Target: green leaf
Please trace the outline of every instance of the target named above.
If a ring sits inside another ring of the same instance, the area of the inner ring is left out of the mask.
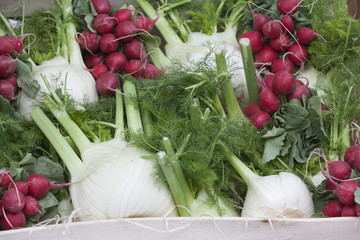
[[[48,158],[44,157],[41,157],[35,162],[34,167],[34,171],[38,174],[45,176],[51,182],[64,182],[64,174],[63,167],[58,163],[53,161]]]
[[[46,196],[38,201],[41,208],[46,209],[52,207],[57,206],[58,202],[57,198],[50,192],[49,192]]]
[[[30,68],[27,64],[20,60],[17,60],[16,64],[17,80],[18,85],[25,93],[28,97],[33,98],[35,97],[38,92],[40,88],[40,86],[36,80],[32,78],[32,73]]]
[[[27,153],[24,157],[19,163],[19,165],[35,164],[33,163],[35,163],[37,159],[34,157],[33,157],[31,153]]]
[[[284,142],[286,135],[285,131],[283,131],[282,134],[272,138],[268,138],[265,143],[265,145],[263,157],[262,162],[265,163],[266,163],[274,159],[279,155],[281,151],[283,146],[284,146]]]
[[[4,97],[0,95],[0,113],[4,113],[5,115],[5,113],[10,114],[14,112],[15,111],[9,100],[5,99]]]

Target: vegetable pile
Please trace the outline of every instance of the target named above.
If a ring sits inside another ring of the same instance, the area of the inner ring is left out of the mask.
[[[359,143],[360,89],[360,22],[348,14],[345,0],[271,0],[159,1],[137,0],[137,5],[112,6],[108,0],[63,0],[52,3],[51,10],[40,9],[19,18],[20,26],[13,25],[1,13],[0,63],[0,142],[4,143],[0,150],[1,167],[0,174],[0,230],[28,227],[45,222],[51,223],[71,217],[78,221],[141,217],[203,217],[305,218],[316,217],[360,217],[360,147]],[[41,183],[44,191],[37,190],[36,183]],[[36,26],[40,20],[43,28]]]

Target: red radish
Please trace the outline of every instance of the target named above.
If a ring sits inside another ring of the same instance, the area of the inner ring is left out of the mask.
[[[308,57],[308,53],[306,47],[303,46],[296,43],[294,43],[289,47],[288,51],[289,55],[289,59],[293,61],[295,65],[300,65],[304,64]]]
[[[124,41],[125,42],[133,39],[134,37],[138,32],[138,30],[134,22],[130,21],[125,21],[118,24],[115,30],[115,34],[117,38],[118,37],[120,41]]]
[[[95,66],[93,67],[95,68],[89,69],[85,69],[89,71],[90,71],[95,79],[99,78],[101,75],[109,71],[108,70],[108,69],[106,65],[104,64],[99,64]]]
[[[83,30],[77,40],[81,47],[87,50],[92,52],[97,50],[99,46],[100,40],[100,36],[96,33],[91,32],[89,29],[84,29],[86,30]]]
[[[253,17],[253,26],[258,32],[262,33],[262,28],[265,23],[271,20],[272,20],[271,17],[265,14],[255,14],[255,13],[251,7],[249,1],[249,7],[252,13]]]
[[[262,78],[263,83],[267,88],[271,89],[273,79],[275,75],[276,74],[274,74],[270,72],[266,73],[263,79]]]
[[[322,103],[321,104],[321,110],[322,112],[330,110],[327,106]]]
[[[280,71],[284,70],[292,74],[294,73],[295,69],[293,62],[290,59],[286,58],[279,58],[275,60],[274,60],[271,65],[271,69],[274,74],[275,74]]]
[[[355,210],[357,214],[357,216],[360,216],[360,204],[356,203],[355,206]]]
[[[128,75],[129,74],[134,77],[138,77],[141,76],[144,70],[144,63],[142,61],[138,60],[131,60],[127,62],[125,66],[125,71]]]
[[[294,23],[291,17],[292,16],[287,15],[283,15],[281,19],[280,20],[282,24],[283,24],[286,29],[283,29],[283,32],[287,34],[287,33],[292,32],[293,32],[295,27],[294,28]]]
[[[273,49],[272,49],[270,45],[266,45],[258,52],[255,55],[254,62],[255,60],[255,67],[270,66],[273,61],[278,58],[279,55],[277,51]]]
[[[325,216],[330,217],[339,217],[341,216],[342,208],[343,210],[343,205],[339,200],[335,199],[330,201],[329,201],[324,207],[322,211]]]
[[[262,87],[258,97],[259,101],[259,105],[261,109],[271,114],[275,113],[280,107],[281,105],[281,103],[278,96],[270,89],[265,87]]]
[[[15,90],[12,84],[8,81],[4,80],[0,80],[0,96],[2,96],[6,99],[7,99],[11,101],[16,99],[14,95],[15,95]]]
[[[8,77],[15,72],[16,68],[16,60],[8,56],[4,55],[0,55],[0,78],[4,78]]]
[[[242,109],[243,112],[246,117],[251,118],[256,112],[261,111],[261,109],[258,103],[253,103],[249,105]]]
[[[153,19],[151,19],[145,16],[139,16],[134,19],[134,22],[137,29],[140,30],[145,31],[143,32],[147,33],[151,32],[154,26],[154,25],[158,19],[159,18]]]
[[[105,61],[106,66],[109,68],[110,72],[118,72],[124,69],[125,66],[127,62],[127,57],[121,52],[115,52],[108,55]]]
[[[93,21],[93,26],[96,32],[99,34],[111,33],[115,28],[116,25],[115,20],[115,19],[107,14],[100,14],[96,16]]]
[[[111,10],[111,5],[109,1],[110,0],[91,0],[91,4],[92,3],[94,7],[96,12],[99,14],[110,14],[112,9]]]
[[[314,40],[315,36],[321,36],[317,33],[314,33],[316,32],[312,29],[307,27],[301,27],[296,31],[295,36],[298,42],[303,45],[307,45],[311,43]]]
[[[130,59],[134,59],[143,60],[146,56],[146,52],[145,47],[142,41],[136,38],[133,39],[125,43],[123,47],[123,51],[126,56]]]
[[[13,213],[7,212],[1,217],[0,222],[1,228],[4,230],[8,230],[16,228],[21,228],[25,226],[26,222],[26,218],[23,212]]]
[[[258,129],[263,129],[263,125],[267,122],[270,121],[271,117],[270,116],[267,112],[263,111],[258,111],[251,117],[251,121],[254,126]]]
[[[58,184],[54,184],[49,182],[47,178],[41,175],[37,174],[33,174],[29,176],[28,176],[26,180],[26,182],[28,185],[28,194],[36,199],[40,199],[46,196],[50,189],[53,188],[65,186],[69,185],[72,183]]]
[[[132,11],[134,10],[128,9],[119,9],[119,10],[115,12],[114,17],[117,21],[117,23],[120,23],[126,21],[131,21],[132,15]]]
[[[116,75],[113,73],[109,72],[100,76],[96,81],[96,88],[98,92],[101,96],[111,96],[115,95],[115,89],[120,87],[120,81]]]
[[[348,181],[344,181],[338,184],[336,188],[336,193],[338,198],[340,202],[346,205],[351,205],[355,204],[354,195],[355,190],[359,187],[360,187],[359,183],[353,180],[346,180]]]
[[[360,151],[356,151],[355,157],[354,160],[353,168],[357,170],[358,173],[360,173]]]
[[[102,64],[105,59],[106,55],[104,53],[98,52],[85,58],[85,61],[84,61],[87,68],[91,69],[95,67],[97,65]]]
[[[14,92],[16,92],[18,89],[17,79],[17,75],[15,74],[11,74],[10,76],[5,79],[7,81],[11,83],[11,84],[14,88]]]
[[[3,215],[3,209],[1,201],[0,202],[0,219]]]
[[[331,181],[327,179],[325,183],[327,184],[325,186],[327,191],[329,194],[335,193],[334,192],[336,189],[336,185]]]
[[[100,50],[104,53],[109,53],[116,52],[119,46],[119,43],[115,35],[111,33],[107,33],[103,35],[102,36],[99,43],[100,47]]]
[[[154,79],[160,76],[162,73],[159,68],[158,69],[155,65],[148,63],[147,64],[146,62],[145,67],[142,74],[143,77],[149,79]]]
[[[287,51],[290,46],[290,41],[289,37],[285,34],[281,33],[278,37],[270,40],[270,45],[274,50],[281,51]]]
[[[257,31],[250,31],[241,35],[239,39],[244,38],[248,38],[250,41],[251,49],[253,54],[254,53],[259,51],[263,48],[264,44],[264,40],[263,37],[261,33]]]
[[[7,36],[1,36],[0,39],[0,55],[8,55],[12,54],[14,50],[14,46],[12,40]]]
[[[9,171],[2,171],[4,172],[0,172],[0,187],[5,188],[3,189],[8,189],[13,181],[12,177]]]
[[[299,11],[300,7],[300,1],[298,0],[278,0],[277,3],[277,8],[280,13],[284,15],[291,15]]]
[[[358,145],[354,145],[350,146],[345,152],[344,159],[345,162],[349,163],[351,167],[354,167],[355,161],[355,157],[360,148]]]
[[[40,213],[40,207],[39,203],[36,199],[31,196],[26,196],[25,199],[25,203],[24,207],[22,211],[26,216],[32,216],[36,214],[36,213]]]
[[[270,20],[264,24],[262,28],[262,32],[267,38],[272,39],[278,38],[280,36],[282,28],[281,24],[277,21],[273,20]]]
[[[272,90],[277,94],[285,96],[292,93],[294,91],[296,84],[294,76],[290,73],[284,70],[283,70],[276,73],[272,82]]]
[[[15,185],[16,187],[18,190],[18,191],[22,192],[24,196],[27,195],[28,191],[28,185],[24,182],[20,181],[16,181],[16,182],[13,183],[15,184],[12,184],[11,183],[10,188],[14,188],[15,190]]]
[[[296,83],[294,91],[290,94],[286,96],[287,101],[289,101],[293,99],[297,99],[298,100],[302,103],[303,103],[303,95],[305,95],[307,99],[311,97],[311,93],[307,86],[305,85],[300,81],[302,83]]]
[[[349,164],[347,162],[343,161],[331,161],[333,162],[328,161],[327,164],[327,170],[330,177],[335,178],[335,180],[345,180],[349,178],[351,174],[351,168]]]
[[[9,189],[5,191],[2,197],[2,204],[5,210],[12,213],[16,213],[22,211],[23,208],[25,203],[25,198],[24,194],[20,191],[19,191],[14,188],[9,188]]]
[[[355,203],[354,205],[345,205],[342,210],[341,215],[343,217],[356,217],[357,215],[355,207]]]
[[[21,53],[22,52],[24,47],[23,48],[23,44],[22,42],[25,36],[8,36],[11,40],[14,47],[14,50],[19,53]]]

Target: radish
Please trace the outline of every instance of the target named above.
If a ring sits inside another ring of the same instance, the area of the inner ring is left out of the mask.
[[[290,73],[284,70],[283,70],[276,73],[272,82],[272,90],[277,94],[285,96],[292,93],[294,91],[296,84],[294,76]]]
[[[10,76],[5,79],[7,81],[11,83],[11,84],[14,88],[14,92],[16,92],[18,89],[17,79],[17,75],[15,74],[11,74]]]
[[[261,109],[258,103],[253,103],[249,105],[242,109],[243,112],[246,117],[251,118],[256,112],[261,111]]]
[[[83,30],[77,40],[81,47],[91,52],[95,51],[98,49],[100,41],[100,36],[96,33],[91,32],[89,29],[84,29],[86,30]]]
[[[278,53],[276,50],[272,49],[270,45],[265,45],[260,51],[256,53],[254,59],[255,63],[255,67],[270,66],[273,61],[279,57]]]
[[[340,202],[344,204],[345,205],[351,205],[355,204],[354,195],[355,190],[359,187],[360,187],[359,183],[353,180],[346,180],[348,181],[344,181],[338,184],[336,188],[336,194]]]
[[[142,41],[136,38],[133,39],[125,43],[123,49],[124,54],[130,59],[134,59],[143,60],[146,56],[146,52],[145,47]]]
[[[87,68],[91,69],[95,67],[97,65],[102,64],[105,59],[106,55],[104,53],[98,52],[85,58],[85,61],[84,61]]]
[[[325,216],[330,217],[340,217],[341,215],[342,210],[344,205],[338,200],[336,199],[329,201],[324,207],[322,211]]]
[[[8,81],[4,80],[0,80],[0,96],[2,96],[6,99],[7,99],[11,101],[17,99],[13,96],[15,95],[15,90],[12,84]]]
[[[22,192],[24,196],[28,194],[28,185],[24,182],[20,181],[16,181],[16,183],[15,181],[13,185],[13,182],[10,186],[10,188],[14,188],[15,190],[15,186],[18,190],[18,191]]]
[[[345,205],[342,210],[341,215],[341,217],[356,217],[357,215],[355,207],[355,203],[354,205]]]
[[[134,19],[134,22],[137,29],[145,32],[146,33],[147,33],[151,32],[155,24],[159,17],[155,18],[156,19],[151,19],[145,16],[139,16]]]
[[[349,163],[351,167],[354,167],[355,161],[355,157],[360,148],[359,147],[358,145],[354,145],[350,146],[345,152],[344,159],[345,162]]]
[[[357,216],[360,216],[360,204],[356,203],[355,206],[355,210],[357,214]]]
[[[119,46],[119,42],[118,42],[116,37],[114,34],[110,33],[103,34],[100,40],[99,47],[100,45],[100,50],[104,53],[109,53],[116,52]]]
[[[335,178],[335,180],[345,180],[349,178],[351,174],[351,168],[349,164],[347,162],[343,161],[331,161],[333,162],[327,161],[327,170],[330,177]]]
[[[0,55],[0,78],[4,78],[8,77],[15,72],[16,68],[16,60],[8,56],[4,55]]]
[[[125,21],[118,24],[115,30],[115,34],[119,39],[120,40],[125,42],[133,39],[134,37],[138,32],[138,30],[134,22],[130,21]]]
[[[336,189],[336,185],[332,182],[334,181],[331,181],[327,179],[326,178],[325,187],[326,189],[329,194],[335,193],[334,192]]]
[[[95,9],[95,11],[99,14],[110,14],[111,12],[111,5],[109,1],[110,0],[91,0],[91,2],[93,5]]]
[[[19,53],[21,53],[22,52],[24,47],[23,48],[23,44],[22,42],[25,37],[26,36],[8,36],[12,42],[13,46],[14,46],[14,50]]]
[[[307,86],[305,85],[300,81],[302,83],[298,83],[296,80],[296,83],[294,91],[290,94],[286,96],[287,101],[289,101],[293,99],[297,99],[298,100],[302,103],[303,103],[303,95],[305,95],[307,99],[311,97],[311,93]]]
[[[251,7],[249,1],[249,7],[252,13],[253,17],[253,26],[258,32],[262,33],[262,29],[264,24],[272,19],[271,17],[265,14],[255,14],[255,13]]]
[[[290,40],[288,36],[286,34],[282,33],[278,37],[270,40],[270,45],[274,50],[279,51],[287,51],[290,46]]]
[[[113,73],[109,72],[102,75],[97,79],[96,84],[96,88],[98,92],[101,96],[111,96],[115,95],[115,89],[120,87],[120,81],[116,75]]]
[[[277,3],[277,9],[281,14],[286,15],[291,15],[299,11],[300,7],[300,1],[298,0],[278,0]]]
[[[24,207],[25,201],[25,197],[23,193],[14,188],[9,188],[9,189],[5,191],[2,197],[2,204],[4,209],[9,212],[14,213],[21,212]]]
[[[0,219],[3,215],[3,209],[1,201],[0,202]]]
[[[283,25],[284,26],[282,27],[287,29],[283,29],[283,31],[284,33],[293,32],[295,28],[294,25],[293,18],[292,20],[291,16],[287,15],[283,15],[280,20]]]
[[[263,129],[263,125],[267,122],[270,121],[271,117],[270,116],[267,112],[263,111],[258,111],[251,117],[251,121],[254,126],[258,129]]]
[[[301,27],[296,31],[295,36],[298,42],[303,45],[307,45],[311,43],[314,40],[315,36],[321,36],[320,34],[316,33],[315,32],[313,29],[306,27]]]
[[[286,71],[292,74],[294,73],[295,69],[293,62],[290,59],[286,58],[280,58],[276,59],[272,62],[271,67],[272,72],[275,74],[280,71]]]
[[[267,88],[271,89],[273,79],[275,75],[276,74],[274,74],[270,72],[266,73],[263,79],[262,78],[263,83]]]
[[[99,64],[95,66],[91,69],[85,69],[92,73],[93,77],[96,79],[98,78],[103,74],[109,71],[108,70],[108,69],[106,65],[104,64]]]
[[[93,26],[96,32],[99,34],[111,33],[115,28],[116,25],[115,20],[115,19],[107,14],[100,14],[96,16],[93,21]]]
[[[12,40],[7,36],[1,36],[0,39],[0,55],[10,55],[12,54],[14,50],[14,46]]]
[[[264,40],[263,37],[260,32],[256,31],[250,31],[241,35],[239,39],[243,38],[247,38],[250,40],[250,44],[252,52],[253,53],[255,53],[259,51],[263,48],[264,44]]]
[[[24,207],[22,211],[26,216],[32,216],[36,214],[37,213],[41,213],[40,211],[40,207],[39,203],[36,199],[31,196],[26,196],[25,199],[25,203]]]
[[[120,23],[126,21],[131,21],[132,15],[132,11],[134,10],[128,9],[119,9],[119,10],[115,12],[114,17],[117,21],[117,23]]]
[[[355,157],[354,160],[353,168],[355,168],[359,174],[360,172],[360,151],[356,151]]]
[[[54,184],[49,182],[47,178],[41,175],[37,174],[33,174],[29,176],[28,176],[26,180],[26,182],[28,185],[28,194],[36,199],[40,199],[46,196],[50,189],[53,188],[65,186],[69,185],[72,183],[58,184]]]
[[[13,181],[12,177],[9,171],[2,171],[4,172],[0,172],[0,187],[5,188],[3,189],[8,189]]]
[[[118,72],[124,69],[125,66],[127,62],[127,57],[121,52],[114,52],[110,54],[109,54],[106,59],[105,62],[106,66],[109,68],[110,72]]]
[[[270,20],[264,24],[262,28],[262,32],[267,38],[272,39],[278,38],[280,36],[282,28],[281,24],[277,21],[273,20]]]
[[[144,63],[142,61],[138,60],[131,60],[127,62],[125,66],[125,72],[130,75],[134,77],[138,77],[141,76],[144,70]]]
[[[142,74],[143,77],[149,79],[154,79],[161,75],[162,73],[159,68],[158,69],[155,65],[148,63],[146,63]]]
[[[16,228],[21,228],[25,226],[26,222],[26,218],[24,214],[25,213],[20,212],[16,213],[5,212],[3,216],[1,217],[0,222],[1,228],[4,230],[8,230]]]
[[[259,105],[261,109],[271,114],[275,113],[280,107],[281,105],[280,99],[278,97],[271,89],[264,87],[262,87],[258,97],[259,101]]]
[[[294,64],[299,65],[303,65],[307,59],[308,57],[308,53],[306,47],[303,46],[296,43],[294,43],[288,48],[289,58]]]

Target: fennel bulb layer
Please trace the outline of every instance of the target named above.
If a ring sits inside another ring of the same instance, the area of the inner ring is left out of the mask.
[[[143,150],[126,145],[128,144],[119,138],[115,138],[109,141],[100,143],[90,143],[82,152],[81,157],[84,163],[84,170],[76,174],[71,172],[72,182],[80,182],[70,186],[71,199],[75,210],[79,210],[78,214],[80,221],[135,217],[160,217],[165,215],[171,210],[176,208],[171,194],[166,186],[156,182],[154,174],[154,161],[147,159],[143,159],[142,156],[150,154]],[[173,216],[177,214],[173,210],[169,216]]]
[[[82,67],[76,64],[70,64],[65,58],[58,56],[50,60],[42,62],[39,66],[34,66],[32,74],[34,79],[39,83],[40,89],[35,99],[29,98],[23,91],[20,96],[20,101],[18,109],[19,113],[26,117],[29,117],[32,110],[37,102],[43,100],[44,93],[48,94],[49,91],[44,82],[41,75],[45,76],[53,89],[62,89],[62,93],[68,95],[78,103],[95,102],[98,100],[98,96],[95,85],[95,81],[90,72],[87,71]]]
[[[186,43],[167,43],[165,46],[166,56],[171,60],[175,60],[190,67],[191,65],[204,60],[207,59],[208,64],[216,70],[216,62],[213,54],[209,55],[210,51],[219,52],[223,51],[229,67],[229,71],[232,75],[231,82],[235,92],[235,94],[241,105],[247,105],[249,98],[246,85],[246,81],[242,57],[240,52],[238,43],[233,30],[229,29],[226,31],[209,35],[203,33],[195,32],[189,33],[188,40]]]
[[[290,218],[309,218],[314,212],[314,207],[311,195],[303,181],[293,173],[282,172],[277,175],[261,176],[254,176],[248,183],[248,189],[241,216],[244,217],[275,218],[279,217]]]

